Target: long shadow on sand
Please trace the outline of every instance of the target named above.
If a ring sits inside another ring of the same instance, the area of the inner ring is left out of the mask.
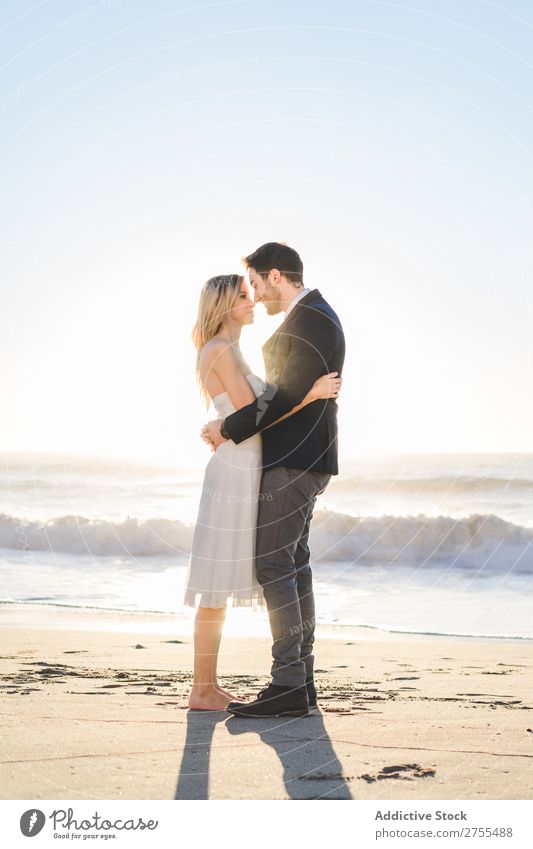
[[[187,729],[185,745],[180,768],[176,790],[175,799],[209,799],[209,769],[210,755],[213,735],[217,724],[226,720],[229,715],[224,711],[201,712],[187,711]]]
[[[243,746],[228,747],[225,755],[234,759],[237,772],[241,769],[243,777],[251,776],[244,795],[236,785],[234,798],[256,798],[253,783],[261,762],[258,745],[245,745],[245,735],[258,735],[260,741],[274,750],[283,768],[283,779],[287,795],[293,799],[352,799],[351,793],[320,713],[314,713],[301,718],[248,719],[228,716],[225,712],[207,713],[189,712],[187,716],[187,734],[176,791],[175,799],[210,799],[209,786],[210,754],[215,726],[225,720],[225,728],[230,735],[243,735]],[[273,790],[272,796],[264,796],[264,790],[257,787],[258,798],[274,798],[279,795]],[[212,775],[212,787],[216,782],[216,777]]]
[[[258,734],[262,742],[272,748],[276,753],[283,768],[283,778],[286,791],[290,799],[352,799],[351,794],[338,759],[320,713],[316,712],[301,718],[249,719],[233,717],[227,720],[226,727],[231,735]]]

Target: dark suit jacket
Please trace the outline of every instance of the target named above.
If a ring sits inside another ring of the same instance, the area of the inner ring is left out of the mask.
[[[337,405],[334,399],[320,400],[313,402],[278,424],[268,426],[300,403],[318,377],[333,371],[342,372],[345,353],[344,335],[338,317],[316,288],[303,297],[292,309],[281,325],[263,346],[267,385],[266,391],[251,403],[227,417],[224,424],[226,431],[237,444],[258,432],[262,432],[263,464],[264,469],[280,466],[338,474],[337,441]]]

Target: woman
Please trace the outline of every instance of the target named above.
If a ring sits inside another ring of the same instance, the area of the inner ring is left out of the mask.
[[[231,596],[233,606],[262,605],[262,590],[255,577],[254,559],[255,539],[262,459],[261,436],[257,434],[237,445],[230,440],[218,448],[207,465],[193,541],[185,592],[185,604],[198,607],[195,621],[194,644],[194,674],[189,706],[191,710],[222,710],[236,697],[221,687],[217,678],[217,661],[227,599]],[[266,389],[265,382],[250,371],[240,351],[239,343],[242,327],[253,322],[253,304],[243,277],[236,275],[224,275],[208,279],[201,292],[197,320],[192,334],[197,353],[197,375],[201,390],[207,402],[211,399],[219,418],[224,418],[252,401]],[[318,379],[301,404],[292,410],[288,416],[317,399],[337,397],[341,382],[335,372]]]

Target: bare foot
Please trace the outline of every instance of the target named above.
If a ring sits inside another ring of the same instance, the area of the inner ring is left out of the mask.
[[[243,703],[245,702],[245,700],[237,696],[223,687],[217,679],[213,685],[215,689],[225,696],[231,701]]]
[[[207,710],[216,711],[225,710],[231,699],[226,695],[217,689],[211,686],[193,686],[189,699],[188,705],[190,710]]]
[[[246,701],[245,700],[224,689],[219,685],[217,685],[217,687],[218,691],[230,699],[230,701],[235,702],[243,703]]]

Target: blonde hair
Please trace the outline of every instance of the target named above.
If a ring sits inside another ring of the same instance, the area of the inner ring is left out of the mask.
[[[201,290],[198,308],[197,318],[192,331],[192,339],[197,352],[196,363],[196,376],[202,393],[208,402],[209,397],[199,373],[199,364],[201,352],[204,346],[219,333],[225,318],[236,304],[243,280],[241,275],[232,274],[215,276],[206,281]]]

